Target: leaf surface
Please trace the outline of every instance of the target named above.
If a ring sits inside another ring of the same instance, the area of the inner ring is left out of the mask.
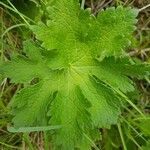
[[[9,77],[16,83],[24,83],[32,81],[34,78],[38,78],[39,82],[26,86],[14,96],[12,104],[12,110],[14,117],[13,122],[16,127],[50,126],[60,125],[62,128],[56,130],[53,134],[53,145],[54,149],[73,150],[77,148],[84,150],[90,149],[97,137],[94,133],[98,133],[98,128],[104,127],[109,128],[111,124],[116,124],[119,116],[123,98],[115,91],[126,93],[134,90],[134,85],[131,78],[136,77],[142,78],[149,73],[150,67],[147,65],[140,63],[136,63],[130,58],[124,55],[123,49],[129,45],[129,38],[134,29],[135,19],[136,15],[135,10],[129,8],[117,7],[116,9],[112,8],[107,9],[103,12],[99,12],[98,16],[94,17],[88,10],[81,10],[77,0],[70,0],[69,2],[66,0],[59,0],[55,1],[51,1],[50,7],[48,8],[50,21],[49,19],[46,24],[41,22],[37,25],[31,26],[31,28],[35,34],[37,39],[42,42],[41,46],[37,45],[30,41],[24,42],[24,50],[25,56],[15,56],[8,62],[1,64],[0,71],[4,76]]]

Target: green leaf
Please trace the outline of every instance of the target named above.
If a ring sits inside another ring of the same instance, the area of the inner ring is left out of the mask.
[[[30,86],[23,89],[17,94],[13,97],[12,102],[13,100],[12,110],[12,114],[16,115],[15,116],[12,121],[15,123],[15,127],[38,126],[42,125],[42,126],[47,124],[47,118],[46,114],[48,105],[51,101],[51,92],[49,88],[48,86],[47,88],[47,83],[41,81],[41,82],[35,85]]]
[[[77,0],[66,1],[66,0],[51,1],[51,7],[48,8],[50,20],[45,24],[41,22],[37,25],[32,26],[31,29],[35,32],[37,39],[42,42],[41,46],[37,45],[30,41],[24,42],[24,56],[20,55],[12,57],[10,62],[3,63],[0,67],[0,71],[4,76],[9,77],[16,83],[25,83],[39,77],[39,82],[37,83],[28,84],[13,97],[12,104],[12,112],[14,116],[13,121],[14,127],[24,127],[55,126],[59,125],[63,128],[58,129],[52,133],[52,141],[54,149],[73,150],[77,148],[84,150],[91,149],[95,140],[98,140],[95,133],[98,133],[98,128],[104,127],[109,128],[112,124],[116,124],[120,113],[120,109],[126,93],[134,90],[134,86],[131,79],[134,77],[143,77],[149,72],[150,66],[140,63],[135,63],[130,57],[116,57],[123,55],[122,50],[124,48],[128,45],[128,38],[133,30],[136,16],[133,9],[119,7],[115,9],[108,9],[104,12],[100,12],[97,17],[92,16],[88,10],[80,10]],[[106,16],[111,19],[105,18]],[[124,93],[119,95],[120,92]]]
[[[96,26],[97,31],[95,36],[97,37],[95,41],[95,44],[97,48],[97,50],[100,56],[101,57],[113,55],[114,56],[119,56],[124,54],[126,52],[124,51],[131,43],[130,38],[132,33],[135,29],[135,28],[134,24],[138,21],[135,19],[138,13],[138,10],[132,9],[128,7],[129,8],[123,8],[122,6],[118,6],[116,9],[113,7],[108,8],[104,11],[100,12],[97,17],[97,21]]]
[[[47,20],[47,24],[40,22],[38,26],[32,26],[31,28],[36,35],[39,40],[43,41],[42,46],[49,50],[55,49],[59,51],[59,60],[61,56],[65,64],[66,59],[71,58],[71,61],[76,61],[76,59],[84,56],[92,53],[95,57],[99,57],[102,59],[107,56],[120,56],[125,54],[125,48],[131,44],[130,39],[131,35],[135,28],[134,24],[138,21],[135,19],[139,11],[129,8],[124,8],[120,6],[116,8],[109,8],[104,11],[99,12],[98,16],[96,17],[93,16],[88,9],[86,10],[80,10],[79,4],[76,2],[77,0],[66,1],[67,0],[59,0],[52,3],[50,7],[48,8],[51,20]],[[69,52],[70,48],[72,49],[72,53]],[[71,56],[74,55],[74,57]]]
[[[11,60],[12,61],[8,61],[5,63],[2,62],[0,65],[0,72],[3,76],[7,76],[11,78],[12,80],[10,81],[17,83],[22,83],[29,82],[33,79],[37,77],[39,78],[43,78],[47,73],[48,72],[48,68],[45,66],[44,61],[42,63],[42,57],[39,51],[41,50],[35,46],[32,42],[28,41],[27,40],[24,44],[26,54],[28,57],[20,55],[14,56],[13,57]]]

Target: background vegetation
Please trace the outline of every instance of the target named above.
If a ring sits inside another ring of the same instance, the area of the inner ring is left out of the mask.
[[[100,149],[109,150],[150,150],[150,115],[149,117],[150,110],[150,79],[146,78],[145,80],[135,80],[137,87],[137,89],[141,92],[137,92],[137,94],[129,93],[130,98],[139,109],[145,114],[144,120],[130,105],[123,109],[120,117],[119,124],[115,126],[112,126],[110,130],[106,129],[100,129],[102,138],[102,141],[97,141],[96,144]],[[10,59],[10,56],[17,52],[18,53],[22,53],[22,44],[23,40],[30,38],[34,38],[34,36],[27,27],[28,23],[33,24],[37,22],[41,19],[44,21],[47,16],[46,7],[45,7],[49,0],[0,0],[0,36],[1,34],[0,43],[0,59],[3,61]],[[43,132],[21,133],[12,133],[7,130],[7,127],[11,121],[11,117],[12,117],[9,113],[9,104],[10,100],[14,93],[22,87],[22,85],[11,84],[9,79],[3,79],[0,77],[1,84],[0,85],[0,149],[3,150],[21,149],[26,150],[42,150],[47,148],[43,147],[49,142],[44,138]],[[138,18],[137,29],[134,35],[136,40],[133,40],[132,48],[128,49],[128,53],[133,57],[137,57],[144,61],[150,62],[150,6],[140,12]],[[150,4],[150,0],[85,0],[85,7],[90,7],[95,16],[101,9],[105,9],[107,7],[120,5],[133,7],[136,8],[142,8],[147,5]]]

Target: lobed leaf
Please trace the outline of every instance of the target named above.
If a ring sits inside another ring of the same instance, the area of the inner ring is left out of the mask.
[[[81,10],[77,0],[60,0],[54,1],[52,0],[48,9],[50,21],[49,19],[46,24],[41,22],[37,25],[30,26],[32,30],[36,35],[37,39],[42,42],[41,46],[37,45],[30,41],[24,42],[24,50],[25,56],[16,56],[11,59],[11,61],[4,63],[0,66],[0,71],[4,76],[9,77],[16,83],[25,83],[30,81],[35,78],[39,78],[39,82],[26,86],[14,96],[12,104],[12,112],[14,116],[13,121],[15,127],[55,126],[59,125],[63,127],[53,132],[52,140],[54,149],[74,150],[76,148],[84,150],[90,149],[97,137],[94,133],[98,133],[98,128],[104,127],[109,128],[112,124],[116,124],[120,114],[120,110],[124,97],[115,92],[118,91],[125,94],[134,90],[134,85],[131,79],[135,77],[139,78],[144,78],[145,75],[149,74],[150,66],[142,63],[135,63],[133,59],[124,55],[125,51],[123,51],[129,44],[129,40],[132,32],[133,32],[137,14],[135,10],[128,8],[119,7],[106,9],[105,11],[99,13],[97,17],[95,17],[87,10]]]

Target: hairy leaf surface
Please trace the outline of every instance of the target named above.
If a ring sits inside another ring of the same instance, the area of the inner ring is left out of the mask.
[[[37,25],[31,26],[31,28],[35,34],[37,39],[42,42],[41,46],[29,41],[24,42],[24,56],[15,56],[8,62],[1,64],[0,71],[3,76],[10,77],[14,83],[29,83],[13,97],[12,108],[13,116],[14,114],[13,122],[16,127],[55,125],[61,125],[63,128],[56,130],[53,134],[53,145],[55,149],[72,150],[78,148],[84,150],[92,149],[93,141],[97,139],[94,133],[98,133],[98,128],[105,127],[110,127],[111,124],[117,123],[117,120],[120,113],[120,107],[122,104],[122,98],[117,91],[119,91],[125,94],[134,90],[134,85],[131,79],[134,77],[141,78],[148,74],[150,69],[149,65],[138,63],[126,56],[124,49],[130,44],[129,40],[134,28],[137,12],[130,8],[116,7],[118,8],[109,8],[99,13],[97,17],[93,16],[88,10],[81,10],[77,0],[59,0],[51,2],[51,5],[48,9],[49,13],[49,19],[45,25],[42,21]],[[36,78],[40,79],[38,83],[31,83],[29,82]]]

